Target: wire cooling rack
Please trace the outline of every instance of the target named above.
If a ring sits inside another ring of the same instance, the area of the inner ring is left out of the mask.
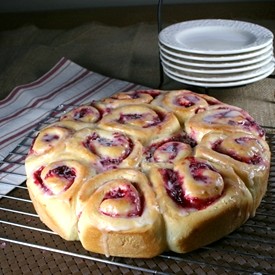
[[[275,133],[267,133],[267,139],[272,152],[271,167],[268,190],[254,218],[249,219],[245,224],[233,233],[210,245],[187,254],[165,253],[152,259],[135,259],[111,257],[107,258],[101,255],[85,251],[79,242],[65,241],[41,223],[29,197],[25,182],[24,160],[34,138],[39,130],[47,125],[59,120],[60,116],[76,106],[61,105],[55,109],[43,120],[37,126],[0,164],[0,183],[13,189],[6,195],[0,194],[0,274],[7,274],[114,274],[222,274],[275,274],[275,159]]]

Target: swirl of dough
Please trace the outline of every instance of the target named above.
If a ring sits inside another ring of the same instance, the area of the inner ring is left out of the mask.
[[[48,196],[58,196],[70,189],[72,185],[77,186],[75,185],[80,185],[81,181],[85,178],[86,172],[87,167],[80,163],[76,161],[72,160],[66,160],[60,161],[53,162],[44,167],[41,168],[34,172],[33,176],[33,180],[36,185],[40,188],[42,193],[46,194]]]
[[[29,155],[33,154],[35,155],[39,155],[47,152],[47,153],[57,147],[64,147],[64,141],[73,133],[72,130],[66,127],[61,126],[57,125],[53,125],[48,127],[41,130],[37,137],[36,137],[32,146],[29,152]]]
[[[70,142],[70,151],[75,151],[79,152],[81,156],[84,160],[88,160],[94,167],[98,172],[100,172],[116,168],[131,167],[133,168],[138,166],[140,162],[142,155],[142,146],[140,142],[133,137],[131,137],[121,132],[115,131],[110,131],[97,128],[85,128],[75,133]]]
[[[72,160],[67,160],[65,161],[57,161],[41,167],[33,173],[32,177],[27,180],[27,184],[30,196],[33,202],[35,208],[41,220],[51,229],[56,232],[62,237],[67,240],[78,240],[77,223],[78,219],[76,213],[75,204],[76,206],[76,196],[83,182],[90,176],[94,175],[94,171],[89,167],[79,162]]]
[[[224,184],[223,179],[219,172],[210,164],[200,160],[191,157],[183,160],[175,166],[175,170],[178,171],[180,176],[183,177],[185,194],[185,198],[191,201],[191,205],[195,202],[196,208],[200,209],[206,206],[200,204],[206,202],[207,205],[212,202],[216,199],[221,196],[224,188]],[[198,201],[199,205],[197,205]]]
[[[168,110],[173,112],[177,117],[181,124],[182,124],[191,116],[198,112],[202,109],[203,110],[209,105],[217,104],[221,102],[209,96],[197,94],[188,90],[175,90],[165,93],[161,94],[153,100],[151,104],[163,107]]]
[[[70,159],[78,160],[86,162],[91,162],[87,155],[81,156],[81,154],[75,154],[77,148],[74,148],[76,143],[78,142],[73,139],[74,135],[83,129],[88,129],[93,127],[95,125],[92,124],[67,120],[63,120],[55,123],[50,126],[43,129],[41,131],[36,138],[31,148],[25,161],[26,165],[25,167],[26,171],[27,177],[31,177],[33,172],[37,170],[42,166],[50,164],[54,160],[56,161],[61,160],[59,161]]]
[[[87,182],[81,189],[78,196],[78,206],[79,220],[78,227],[80,240],[85,248],[91,251],[107,255],[111,255],[133,257],[151,257],[158,254],[165,249],[166,244],[163,227],[163,221],[156,202],[154,192],[151,187],[147,178],[142,172],[132,169],[116,169],[111,171],[107,171],[94,177]]]
[[[173,170],[163,170],[162,172],[166,182],[165,187],[169,196],[178,204],[182,207],[187,208],[194,208],[199,210],[204,208],[215,201],[215,200],[221,196],[224,188],[224,184],[223,179],[219,172],[215,170],[215,168],[205,161],[197,159],[193,157],[189,157],[182,160],[176,164]]]
[[[192,150],[190,146],[190,145],[175,141],[170,141],[158,147],[153,154],[153,158],[155,162],[166,162],[170,163],[174,161],[185,157],[191,154]]]
[[[241,225],[251,216],[252,208],[252,196],[244,184],[231,168],[215,165],[203,159],[193,157],[189,157],[177,163],[173,169],[169,168],[159,168],[155,167],[150,170],[149,178],[153,185],[160,206],[160,210],[163,215],[166,227],[166,233],[169,250],[180,253],[185,253],[212,242],[231,232]],[[207,235],[202,233],[207,231]]]
[[[142,170],[147,171],[153,166],[158,166],[173,167],[174,163],[183,158],[186,158],[187,156],[191,156],[192,152],[192,147],[194,147],[196,143],[185,134],[178,134],[168,138],[153,140],[148,146],[144,148],[143,153],[143,157],[141,162]]]
[[[269,147],[266,141],[254,135],[245,133],[238,133],[226,134],[211,132],[203,137],[201,142],[196,149],[196,156],[204,158],[216,163],[220,163],[231,166],[246,184],[248,188],[251,192],[254,199],[255,209],[259,206],[261,200],[266,191],[269,173],[270,161],[271,155]]]
[[[65,114],[60,118],[61,121],[66,120],[78,121],[83,122],[91,123],[95,123],[99,121],[101,117],[101,113],[99,110],[92,106],[88,105],[84,105],[77,107]]]
[[[101,100],[97,102],[95,102],[95,105],[101,106],[101,108],[108,110],[116,108],[122,106],[129,105],[144,104],[149,103],[157,96],[162,92],[159,90],[130,90],[132,91],[123,92],[119,92],[114,94],[110,97]],[[102,107],[105,105],[105,108]]]
[[[137,138],[144,144],[148,143],[152,137],[159,137],[172,134],[180,130],[180,126],[179,122],[172,112],[167,112],[165,109],[147,104],[140,104],[138,105],[130,105],[126,107],[124,106],[117,108],[113,110],[108,114],[103,117],[99,123],[99,127],[105,128],[105,129],[121,131],[126,133]]]
[[[200,112],[191,117],[185,124],[186,132],[194,139],[198,142],[201,140],[204,135],[210,131],[224,132],[230,133],[235,132],[252,133],[256,136],[260,137],[264,139],[265,138],[265,134],[264,130],[260,127],[250,115],[242,109],[231,105],[222,104],[208,107],[205,111]]]

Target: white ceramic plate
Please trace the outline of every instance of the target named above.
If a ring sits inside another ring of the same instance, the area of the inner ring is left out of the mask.
[[[192,60],[176,57],[175,57],[161,50],[160,51],[160,56],[161,56],[168,60],[176,63],[179,64],[197,67],[206,68],[220,68],[237,67],[249,65],[257,63],[268,58],[273,55],[273,48],[272,48],[268,51],[258,56],[241,60],[233,61],[221,61],[223,62],[203,61]]]
[[[171,25],[162,30],[159,35],[159,39],[162,44],[177,50],[193,53],[208,54],[231,54],[248,52],[264,47],[273,40],[273,35],[271,31],[259,25],[247,22],[231,20],[213,19],[204,19],[202,20],[195,20],[187,21]]]
[[[191,60],[206,61],[218,62],[231,61],[237,61],[250,58],[256,57],[265,53],[271,50],[273,50],[273,43],[271,42],[266,45],[266,46],[262,48],[257,50],[239,54],[223,55],[211,55],[195,54],[191,54],[187,52],[179,51],[170,48],[166,46],[159,43],[159,48],[164,52],[171,55],[176,57],[183,58]]]
[[[165,74],[172,79],[176,80],[178,82],[186,84],[193,86],[208,88],[217,88],[236,87],[241,86],[253,83],[263,79],[270,75],[274,70],[274,68],[273,68],[261,75],[257,76],[253,78],[246,79],[246,80],[223,82],[214,83],[208,82],[193,81],[183,78],[185,77],[179,77],[175,76],[164,70]]]
[[[178,77],[182,77],[189,80],[193,81],[206,82],[229,82],[243,80],[253,78],[263,74],[272,69],[274,69],[274,61],[270,62],[266,65],[258,69],[249,71],[247,72],[239,73],[235,73],[224,75],[216,74],[218,75],[211,74],[207,74],[195,73],[185,72],[181,70],[175,69],[170,67],[165,64],[162,64],[162,65],[166,72],[170,72],[169,73]]]
[[[165,57],[161,56],[160,55],[161,62],[171,68],[177,69],[186,72],[196,73],[207,74],[230,74],[239,72],[243,72],[257,69],[269,63],[273,60],[274,62],[274,58],[271,54],[269,57],[257,63],[250,65],[241,66],[237,67],[217,68],[203,68],[185,65],[179,64],[166,59]]]

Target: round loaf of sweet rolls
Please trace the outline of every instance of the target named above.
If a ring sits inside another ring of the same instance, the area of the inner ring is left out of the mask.
[[[65,114],[61,114],[59,121],[51,124],[40,131],[35,139],[26,159],[27,186],[34,206],[42,222],[66,240],[79,240],[85,249],[108,256],[151,258],[167,250],[179,253],[185,253],[209,244],[234,231],[254,215],[267,189],[270,163],[270,150],[265,138],[265,132],[248,113],[240,108],[226,104],[212,97],[187,90],[166,91],[156,90],[140,90],[117,93],[110,97],[80,106]]]

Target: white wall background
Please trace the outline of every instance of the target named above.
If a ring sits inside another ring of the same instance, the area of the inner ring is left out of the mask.
[[[0,0],[0,12],[16,12],[39,11],[59,10],[76,9],[81,9],[97,7],[127,6],[148,5],[157,5],[159,0]],[[163,4],[168,4],[191,3],[204,3],[209,2],[213,3],[230,2],[255,2],[260,0],[197,0],[163,0]],[[273,1],[275,5],[275,0],[266,0],[272,3]]]

